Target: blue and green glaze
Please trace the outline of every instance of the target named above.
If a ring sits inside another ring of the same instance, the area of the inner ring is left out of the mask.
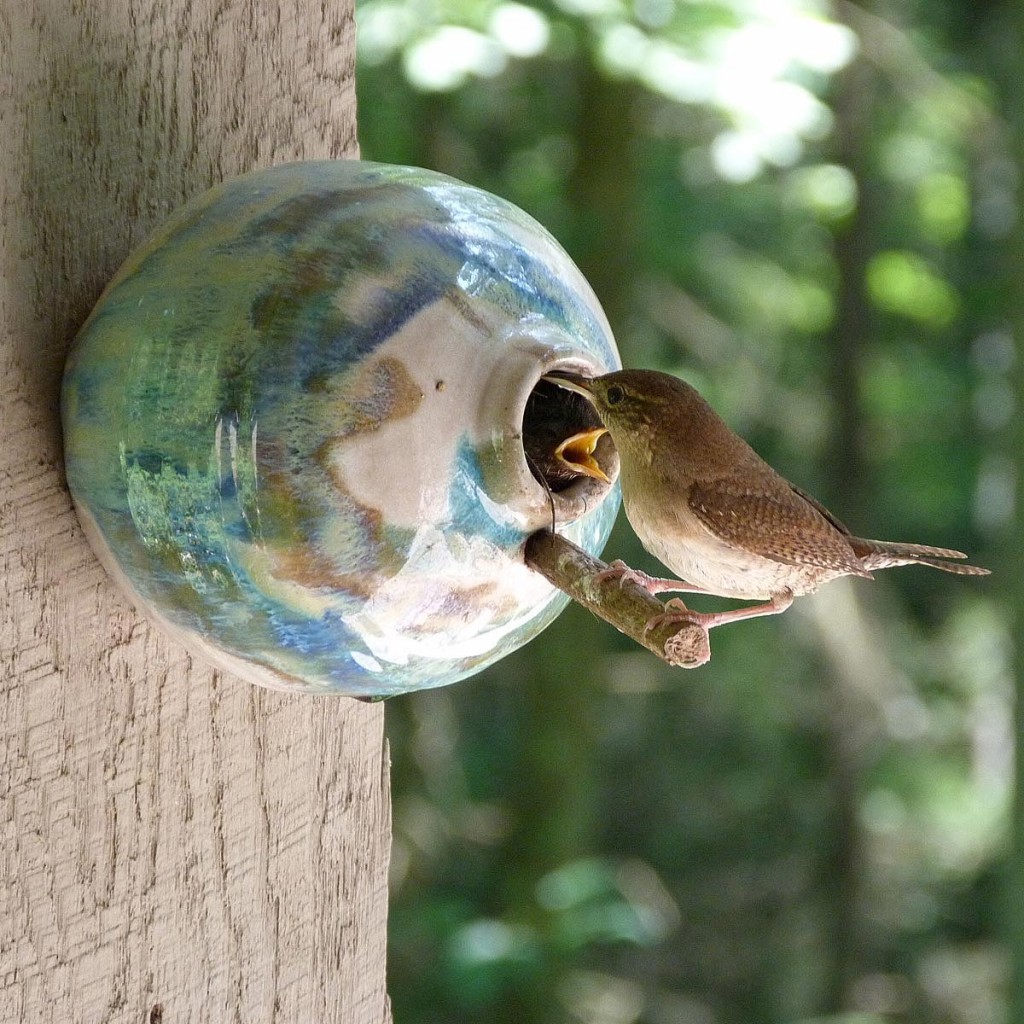
[[[221,185],[186,206],[124,265],[85,324],[68,358],[62,400],[67,478],[90,541],[138,602],[193,650],[259,683],[313,692],[386,695],[449,683],[479,670],[534,637],[558,614],[566,600],[521,562],[524,539],[549,519],[545,495],[526,471],[519,434],[526,395],[544,369],[565,363],[603,373],[619,364],[607,323],[583,277],[547,232],[520,210],[501,199],[429,171],[356,162],[311,162],[259,171]],[[561,531],[591,552],[600,552],[618,509],[618,490]]]

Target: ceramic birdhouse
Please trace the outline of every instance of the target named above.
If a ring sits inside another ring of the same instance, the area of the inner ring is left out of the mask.
[[[472,674],[531,639],[553,620],[567,600],[522,560],[526,537],[551,523],[591,554],[601,550],[619,506],[618,490],[595,475],[560,475],[548,456],[559,440],[597,423],[587,403],[539,379],[557,367],[596,375],[618,367],[616,348],[599,304],[579,271],[543,227],[508,202],[442,175],[410,168],[334,160],[284,165],[225,182],[187,205],[130,258],[111,282],[76,340],[66,365],[62,401],[68,482],[85,532],[104,565],[144,611],[192,652],[255,683],[289,690],[377,697],[450,683]],[[618,457],[605,436],[592,455],[613,481]]]

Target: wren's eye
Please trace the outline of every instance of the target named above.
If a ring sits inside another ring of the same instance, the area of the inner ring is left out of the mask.
[[[605,397],[606,403],[610,406],[616,405],[623,401],[626,395],[625,391],[620,385],[612,385],[607,390]]]

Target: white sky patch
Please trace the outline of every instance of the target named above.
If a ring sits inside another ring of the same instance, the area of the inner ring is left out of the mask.
[[[640,78],[648,87],[661,93],[671,99],[685,103],[699,103],[708,101],[712,92],[713,78],[707,66],[687,56],[678,47],[658,41],[651,44],[639,70]]]
[[[550,26],[546,17],[536,9],[516,3],[504,3],[496,8],[489,19],[489,31],[506,53],[512,57],[526,59],[538,56],[546,50],[550,37]]]
[[[713,166],[720,177],[727,181],[741,183],[750,181],[761,171],[763,162],[751,135],[733,131],[727,131],[718,135],[711,144],[710,153]]]
[[[507,61],[506,53],[497,41],[479,32],[461,26],[445,25],[415,43],[406,51],[404,63],[406,75],[414,86],[424,91],[448,91],[459,87],[472,75],[492,77],[504,71]]]
[[[846,66],[856,54],[858,47],[858,40],[854,32],[846,26],[812,18],[794,19],[791,30],[791,44],[793,56],[808,68],[824,74],[831,74]]]
[[[360,59],[373,64],[382,63],[388,59],[413,36],[417,28],[417,22],[412,10],[405,4],[397,2],[370,2],[361,7],[357,18],[358,50]]]
[[[632,75],[637,73],[643,65],[652,44],[645,33],[635,26],[624,22],[616,22],[608,27],[601,36],[599,44],[599,58],[606,69],[620,75]]]

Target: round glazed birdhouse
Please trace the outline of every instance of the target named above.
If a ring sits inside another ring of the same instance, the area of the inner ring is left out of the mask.
[[[597,375],[618,367],[617,352],[601,308],[578,269],[544,229],[512,204],[439,174],[413,168],[335,161],[292,164],[255,172],[218,186],[184,207],[124,264],[82,329],[67,360],[62,399],[67,477],[85,533],[104,564],[143,610],[194,653],[255,683],[292,690],[382,696],[450,683],[473,673],[531,639],[557,615],[567,600],[522,560],[526,537],[557,520],[560,532],[593,554],[600,552],[618,509],[618,489],[594,476],[558,477],[547,457],[560,440],[597,423],[587,403],[539,379],[555,367]],[[605,436],[593,456],[613,480],[618,456]]]

